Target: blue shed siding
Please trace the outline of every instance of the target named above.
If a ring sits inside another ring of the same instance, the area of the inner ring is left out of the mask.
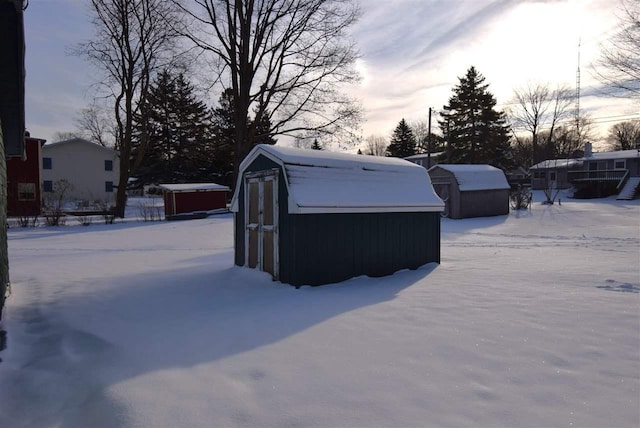
[[[374,277],[388,275],[402,269],[415,269],[427,263],[440,261],[440,214],[431,212],[401,213],[376,213],[322,214],[294,215],[287,215],[286,228],[281,219],[280,238],[280,281],[296,285],[317,285],[337,282],[360,275],[365,275]]]

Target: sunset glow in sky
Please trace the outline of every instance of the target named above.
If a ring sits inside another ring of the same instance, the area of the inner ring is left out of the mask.
[[[447,102],[458,79],[472,65],[485,76],[490,91],[496,96],[500,110],[512,103],[513,90],[530,82],[548,83],[552,86],[565,85],[575,91],[580,42],[581,110],[589,114],[602,137],[615,122],[632,119],[640,120],[640,107],[629,100],[602,96],[598,82],[594,79],[592,64],[598,59],[600,46],[608,40],[617,28],[620,11],[616,0],[560,0],[538,1],[516,0],[369,0],[361,2],[363,16],[351,32],[361,54],[356,67],[362,76],[361,84],[348,90],[362,103],[366,120],[362,125],[362,138],[372,134],[388,136],[401,119],[426,121],[429,107],[437,112]],[[91,86],[97,74],[83,59],[68,54],[74,44],[90,37],[92,33],[85,2],[81,0],[32,0],[25,14],[27,46],[27,128],[34,136],[52,141],[55,132],[75,130],[74,120],[82,109],[90,104],[93,94]],[[211,92],[207,100],[212,106],[217,102],[219,92]]]

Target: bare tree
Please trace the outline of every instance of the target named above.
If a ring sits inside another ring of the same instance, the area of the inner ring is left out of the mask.
[[[608,146],[612,150],[629,150],[636,149],[636,147],[640,147],[640,121],[626,121],[617,123],[611,127],[607,139]]]
[[[79,132],[67,131],[58,131],[53,134],[52,142],[53,141],[54,142],[68,140],[78,138],[83,138],[83,134]]]
[[[438,129],[437,122],[437,112],[433,112],[432,124],[431,131],[429,128],[428,120],[416,120],[409,123],[416,139],[417,144],[416,149],[417,153],[426,153],[431,150],[431,153],[440,152],[444,150],[444,139]],[[429,148],[429,138],[431,144]]]
[[[428,149],[427,147],[428,143],[429,135],[429,128],[427,120],[414,120],[409,123],[410,128],[411,128],[416,139],[416,149],[417,153],[426,153]],[[433,125],[437,124],[434,120]]]
[[[261,137],[255,124],[268,122],[271,126],[266,132],[270,135],[329,134],[345,129],[359,118],[360,109],[340,89],[343,84],[357,81],[357,74],[352,67],[357,56],[354,45],[348,41],[347,30],[359,17],[359,10],[354,0],[251,0],[243,1],[221,0],[193,0],[188,7],[181,8],[192,21],[184,35],[204,52],[210,54],[216,66],[215,73],[220,83],[230,87],[233,95],[236,150],[234,162],[234,178],[237,174],[239,163]],[[253,120],[248,116],[253,108],[254,114]]]
[[[543,83],[528,83],[526,87],[514,89],[514,107],[508,110],[508,115],[511,120],[513,128],[522,130],[530,135],[532,159],[530,164],[535,164],[542,160],[542,154],[540,136],[542,129],[547,131],[545,146],[549,146],[553,142],[554,131],[559,121],[567,117],[570,113],[569,107],[572,101],[572,92],[565,86],[559,86],[555,89],[551,89],[549,84]],[[514,132],[516,141],[521,137],[518,133]]]
[[[82,109],[80,115],[76,120],[76,126],[80,133],[90,140],[104,147],[113,147],[116,134],[116,129],[107,112],[103,107],[94,102],[88,107]]]
[[[113,103],[113,116],[115,120],[115,146],[119,151],[120,173],[116,196],[116,215],[123,218],[126,201],[126,193],[128,180],[137,163],[141,162],[146,142],[146,133],[144,127],[140,130],[138,158],[133,161],[131,157],[134,137],[134,117],[139,116],[144,117],[149,83],[155,71],[166,66],[168,61],[174,56],[170,54],[175,38],[175,25],[178,21],[174,10],[173,3],[162,0],[91,0],[90,6],[95,33],[94,38],[77,46],[76,52],[88,58],[104,75],[100,83],[107,96]]]
[[[636,0],[620,0],[620,9],[621,13],[619,27],[619,31],[605,44],[601,48],[600,58],[594,66],[594,74],[602,83],[610,89],[609,95],[631,98],[640,98],[640,2]]]
[[[388,140],[384,136],[371,134],[365,140],[366,144],[366,148],[364,153],[368,155],[379,156],[385,156],[388,144]]]

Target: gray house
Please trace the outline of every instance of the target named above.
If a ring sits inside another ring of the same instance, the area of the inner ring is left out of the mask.
[[[401,269],[414,269],[427,263],[440,261],[440,215],[444,205],[433,190],[426,169],[402,159],[298,149],[268,145],[257,145],[239,166],[239,175],[231,205],[235,222],[235,264],[268,272],[276,280],[294,285],[317,285],[337,282],[359,275],[378,276],[389,275]]]
[[[603,152],[593,152],[591,143],[586,143],[583,158],[547,160],[530,167],[532,189],[563,189],[574,188],[574,198],[588,198],[618,195],[618,199],[632,199],[637,196],[640,183],[640,149]]]
[[[450,164],[438,164],[428,170],[435,191],[445,203],[445,215],[454,219],[502,215],[509,214],[509,195],[510,187],[503,171],[490,165]]]
[[[434,153],[423,153],[409,156],[404,158],[406,160],[424,167],[426,170],[437,164],[437,160],[444,152],[436,152]]]

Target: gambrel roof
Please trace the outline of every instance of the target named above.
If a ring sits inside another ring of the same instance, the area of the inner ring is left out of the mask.
[[[429,171],[439,168],[447,171],[452,174],[458,184],[460,191],[497,190],[509,189],[510,187],[503,171],[490,165],[478,164],[438,164],[429,169]]]
[[[288,211],[293,214],[322,213],[389,212],[415,212],[442,211],[444,205],[433,189],[427,172],[423,167],[402,159],[314,150],[268,145],[257,145],[240,165],[240,175],[258,156],[264,156],[281,166],[284,172],[284,180],[289,194]],[[238,211],[237,191],[232,200],[232,211]],[[235,188],[240,189],[240,176]]]

